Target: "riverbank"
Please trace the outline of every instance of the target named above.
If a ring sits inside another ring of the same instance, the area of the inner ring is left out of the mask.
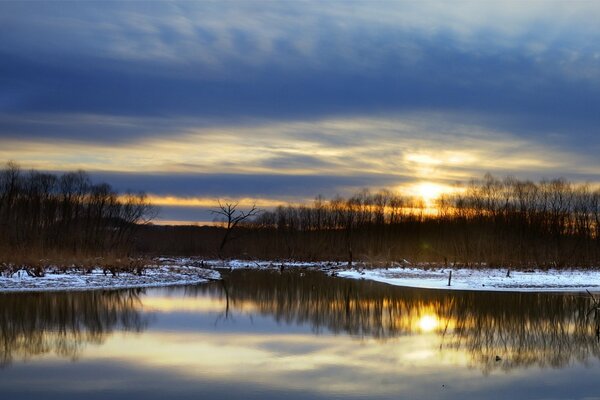
[[[419,268],[386,268],[381,269],[348,269],[337,272],[338,276],[346,278],[371,280],[396,286],[400,286],[429,289],[492,291],[547,292],[569,292],[600,291],[600,270],[579,269],[561,270],[552,269],[548,270],[533,269],[525,271],[516,271],[504,269],[462,269],[440,268],[427,269]]]
[[[495,268],[451,268],[433,267],[429,264],[417,265],[411,265],[407,262],[403,267],[398,264],[392,268],[374,268],[367,264],[358,263],[350,269],[346,263],[332,262],[283,262],[261,261],[229,260],[224,264],[220,261],[206,261],[205,264],[212,266],[224,265],[232,269],[246,268],[275,269],[283,270],[308,268],[320,270],[328,275],[343,278],[370,280],[398,286],[428,289],[494,291],[545,292],[585,292],[586,290],[600,292],[600,269],[540,269],[514,270]]]
[[[0,292],[70,290],[114,289],[138,287],[149,287],[196,284],[222,278],[217,269],[251,269],[272,270],[282,272],[309,270],[317,270],[333,277],[370,280],[398,286],[428,289],[453,290],[541,292],[600,292],[600,269],[582,269],[516,270],[485,268],[474,269],[460,268],[433,268],[429,265],[408,265],[389,268],[373,268],[365,264],[357,264],[349,269],[346,263],[332,262],[256,261],[240,260],[204,260],[193,258],[162,257],[155,259],[156,265],[145,266],[140,274],[132,272],[122,272],[113,276],[100,266],[89,270],[55,270],[51,267],[46,268],[44,275],[35,278],[22,269],[9,276],[0,276]]]
[[[197,284],[220,279],[220,272],[209,269],[186,265],[156,265],[145,267],[143,273],[139,274],[126,272],[120,273],[114,276],[101,268],[96,268],[86,271],[74,269],[65,271],[53,270],[52,267],[47,268],[43,276],[35,277],[31,276],[24,270],[20,270],[9,276],[0,276],[0,292],[62,291],[75,290],[115,289],[188,285]]]

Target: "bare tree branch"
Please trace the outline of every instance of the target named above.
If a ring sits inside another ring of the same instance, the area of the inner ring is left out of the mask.
[[[231,233],[235,227],[237,227],[239,223],[248,220],[262,212],[262,210],[258,209],[254,203],[249,211],[238,210],[238,202],[233,203],[227,202],[223,203],[219,200],[217,209],[211,210],[211,214],[223,216],[226,223],[226,231],[218,250],[218,255],[221,260],[222,258],[222,253],[225,246],[231,238]]]

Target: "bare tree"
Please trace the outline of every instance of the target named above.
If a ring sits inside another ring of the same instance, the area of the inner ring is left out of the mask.
[[[218,209],[211,210],[211,214],[219,215],[223,217],[226,224],[225,227],[226,231],[220,244],[218,251],[218,257],[222,260],[222,253],[225,246],[231,238],[231,234],[234,228],[236,228],[240,223],[253,217],[259,214],[262,211],[255,206],[254,204],[249,211],[238,210],[239,203],[222,203],[219,200],[218,205]]]
[[[12,257],[15,252],[46,254],[56,252],[101,254],[105,252],[126,251],[133,249],[134,236],[139,225],[146,223],[155,216],[154,209],[143,193],[137,195],[129,194],[121,196],[107,184],[92,184],[84,171],[67,172],[61,176],[33,170],[28,173],[22,173],[18,165],[13,162],[8,162],[4,169],[0,169],[0,255],[8,254]]]

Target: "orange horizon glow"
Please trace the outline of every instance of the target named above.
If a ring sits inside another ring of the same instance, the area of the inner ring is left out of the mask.
[[[261,208],[276,207],[283,204],[289,204],[284,201],[265,198],[253,198],[249,197],[220,199],[213,197],[202,197],[180,196],[166,195],[168,196],[148,195],[147,199],[153,204],[159,206],[185,207],[198,208],[213,208],[218,205],[218,202],[225,203],[229,202],[238,204],[238,206],[242,208],[255,206]]]
[[[276,199],[243,197],[236,199],[220,199],[208,197],[189,197],[148,195],[147,199],[152,205],[180,208],[194,208],[215,209],[218,205],[219,201],[235,203],[242,209],[254,206],[266,210],[273,209],[280,206],[294,206],[311,205],[314,199],[302,199],[294,202]],[[464,191],[464,188],[430,181],[422,181],[416,183],[397,187],[391,192],[407,198],[410,202],[402,207],[404,213],[423,213],[427,215],[436,215],[439,210],[439,200],[442,196],[454,194]],[[157,218],[151,222],[156,225],[187,226],[219,226],[222,222],[211,220],[178,220]]]
[[[242,207],[249,207],[256,206],[262,208],[270,208],[285,205],[298,205],[309,204],[313,202],[315,198],[297,199],[294,201],[264,198],[243,197],[237,198],[222,198],[195,196],[158,195],[150,194],[146,197],[152,204],[160,206],[187,207],[199,207],[214,208],[220,200],[221,203],[228,202],[235,203]],[[421,181],[414,183],[396,187],[396,190],[392,190],[392,193],[418,200],[422,200],[424,203],[434,205],[436,201],[442,196],[456,193],[464,190],[463,188],[429,181]],[[376,190],[372,188],[374,194]]]
[[[180,220],[160,219],[158,218],[150,222],[154,225],[167,226],[199,226],[197,227],[206,226],[218,226],[223,223],[216,221],[192,220]]]

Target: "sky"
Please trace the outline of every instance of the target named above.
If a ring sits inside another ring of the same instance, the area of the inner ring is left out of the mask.
[[[578,182],[600,182],[600,21],[600,1],[505,1],[441,2],[329,1],[242,1],[182,2],[61,2],[0,2],[0,162],[16,161],[24,168],[54,171],[87,170],[95,181],[106,181],[119,190],[145,191],[161,209],[159,221],[207,221],[219,198],[267,208],[277,204],[310,202],[315,196],[349,195],[363,188],[396,190],[406,194],[438,193],[486,174],[533,179],[563,177]]]

